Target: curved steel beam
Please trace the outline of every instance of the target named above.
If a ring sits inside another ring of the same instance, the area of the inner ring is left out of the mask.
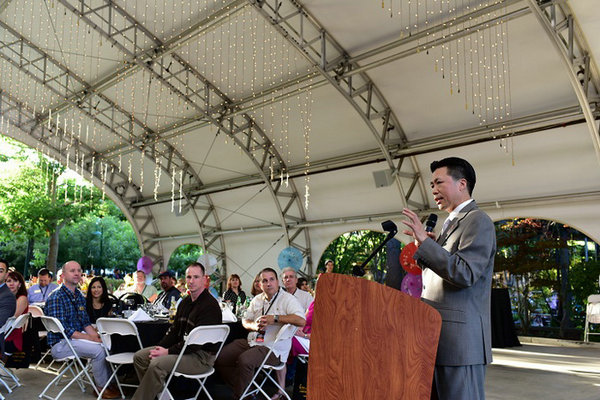
[[[31,147],[44,150],[61,164],[66,165],[68,159],[72,164],[81,159],[82,169],[89,174],[89,178],[95,186],[102,188],[106,194],[122,211],[131,224],[138,239],[141,253],[152,257],[155,262],[160,265],[162,253],[162,245],[156,246],[156,241],[151,241],[159,232],[150,208],[146,207],[133,209],[128,206],[132,199],[142,197],[138,187],[129,183],[127,176],[119,172],[117,166],[97,156],[94,149],[79,140],[72,132],[70,133],[52,123],[49,130],[48,124],[42,124],[40,115],[35,114],[33,110],[7,93],[0,92],[0,113],[4,126],[3,133]],[[77,157],[73,158],[70,153],[65,151],[66,148],[79,150]],[[6,124],[11,121],[12,128]],[[104,162],[105,168],[101,167]]]
[[[312,274],[312,261],[310,257],[310,237],[307,229],[287,230],[289,221],[304,221],[305,217],[300,197],[293,182],[287,184],[285,189],[280,181],[271,181],[267,173],[268,168],[267,161],[274,162],[274,167],[281,172],[287,169],[284,161],[268,137],[247,114],[237,115],[228,117],[222,112],[207,111],[213,109],[216,104],[220,110],[227,110],[232,101],[196,70],[175,53],[175,50],[195,36],[204,31],[204,25],[214,27],[234,12],[239,11],[242,1],[236,0],[180,35],[176,35],[177,39],[166,43],[162,43],[125,11],[110,2],[107,13],[117,13],[123,26],[115,26],[109,32],[101,27],[107,23],[102,13],[78,0],[75,5],[72,0],[58,0],[64,5],[127,54],[138,67],[148,70],[159,81],[203,115],[204,120],[217,126],[219,130],[230,136],[251,160],[257,169],[273,198],[287,243],[300,249],[307,258],[307,273]],[[154,49],[128,48],[135,40],[122,36],[122,32],[131,31],[131,26],[140,28],[135,34],[145,34],[154,44]],[[142,137],[130,138],[132,143],[137,143],[142,150],[145,145],[154,146],[158,143],[167,143],[155,131]],[[113,79],[101,79],[102,84],[93,84],[94,91],[82,93],[86,102],[95,96],[99,96],[99,90],[107,88],[116,83],[116,73],[112,73]],[[195,175],[195,180],[185,188],[195,188],[204,186]],[[297,240],[303,232],[304,245]],[[128,67],[123,73],[131,73]],[[187,202],[193,200],[186,195]],[[216,226],[208,231],[221,228]],[[220,239],[224,250],[224,241]]]
[[[365,72],[347,78],[327,68],[333,60],[349,60],[348,54],[300,4],[293,0],[248,0],[266,20],[274,26],[311,64],[327,81],[337,89],[356,111],[372,133],[384,159],[393,173],[403,206],[411,206],[420,209],[425,208],[427,203],[424,183],[420,178],[415,159],[410,159],[407,164],[401,158],[397,164],[388,150],[389,144],[394,143],[406,147],[407,139],[398,120],[383,96]],[[400,171],[417,177],[417,181],[411,182],[408,192],[402,183]],[[358,64],[348,62],[344,65],[350,70],[359,68]],[[411,190],[417,182],[420,190]]]
[[[569,80],[578,100],[586,121],[598,162],[600,163],[600,137],[590,104],[590,96],[598,97],[598,88],[594,86],[598,78],[594,78],[592,73],[590,53],[583,40],[577,40],[576,32],[581,32],[567,4],[552,1],[551,4],[541,4],[534,0],[526,0],[527,4],[553,44],[567,73]]]
[[[0,40],[0,56],[26,75],[52,92],[66,98],[73,93],[75,84],[85,88],[88,84],[63,65],[22,36],[4,22],[0,20],[0,29],[4,34]],[[142,122],[134,118],[128,113],[105,96],[99,93],[94,97],[89,97],[72,105],[107,131],[112,133],[127,143],[133,134],[134,126],[145,131],[144,137],[152,135],[152,131],[148,130]],[[164,160],[159,163],[166,174],[171,174],[171,166],[177,166],[179,170],[185,171],[187,176],[198,178],[195,172],[183,158],[172,146],[166,143],[153,143],[146,153],[146,146],[142,145],[136,150],[145,152],[147,158],[158,164],[160,158]],[[188,207],[194,210],[194,216],[199,226],[210,214],[216,221],[214,226],[219,227],[218,219],[211,202],[208,198],[211,208],[200,218],[193,206],[197,199],[192,202],[188,201]],[[48,127],[55,121],[44,120],[42,116],[38,114],[31,119],[30,124],[39,124]],[[153,259],[159,268],[168,260],[164,259],[161,248],[160,254],[153,255]],[[219,257],[223,257],[222,249],[204,245]],[[155,234],[148,235],[140,230],[139,237],[145,240]],[[140,190],[139,195],[125,204],[129,209],[132,202],[142,197]],[[84,145],[83,141],[79,139],[70,145],[76,147]],[[105,159],[98,154],[94,148],[94,159]],[[126,211],[134,215],[139,212],[132,210]],[[142,249],[146,249],[147,244],[141,242]],[[58,151],[67,151],[59,147]],[[139,225],[145,228],[148,224]],[[213,239],[209,244],[215,243]],[[58,120],[59,114],[55,114]]]

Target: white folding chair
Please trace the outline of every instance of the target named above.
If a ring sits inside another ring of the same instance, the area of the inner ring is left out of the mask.
[[[226,325],[206,325],[196,327],[190,332],[169,376],[165,383],[164,388],[159,398],[160,400],[168,399],[173,400],[174,398],[168,389],[169,383],[173,377],[183,377],[198,380],[200,387],[193,399],[196,399],[202,390],[206,393],[207,397],[212,400],[212,398],[205,386],[206,379],[215,372],[212,367],[207,371],[200,374],[187,374],[176,371],[182,357],[187,347],[191,345],[201,345],[211,343],[220,343],[215,359],[219,354],[228,335],[230,328]]]
[[[44,315],[43,309],[41,307],[33,305],[29,305],[29,311],[33,319],[34,318],[38,318]],[[34,368],[37,370],[45,359],[50,356],[51,350],[50,347],[40,358]],[[44,368],[47,370],[55,373],[59,373],[58,372],[60,368],[52,368],[52,365],[57,361],[52,358],[47,367]],[[39,341],[48,336],[47,335],[47,331],[39,331],[38,335]]]
[[[89,373],[90,366],[89,363],[85,364],[77,354],[71,344],[65,333],[61,322],[57,318],[46,316],[40,316],[41,320],[47,331],[61,335],[70,349],[71,355],[56,360],[64,363],[58,372],[57,376],[47,385],[39,396],[39,398],[46,398],[52,400],[58,400],[66,390],[76,381],[80,388],[85,393],[85,383],[90,384],[97,395],[98,391]],[[68,371],[72,374],[72,378],[56,396],[52,397],[46,393],[51,387],[59,384],[60,381]]]
[[[106,360],[109,364],[113,372],[105,385],[99,393],[98,399],[100,399],[105,390],[109,385],[114,377],[117,383],[120,392],[123,400],[125,397],[121,386],[130,387],[136,387],[139,385],[120,383],[117,377],[117,373],[120,367],[127,364],[133,364],[134,352],[126,352],[115,354],[109,354],[112,347],[111,335],[115,334],[131,336],[135,336],[139,345],[139,349],[143,349],[137,328],[134,323],[126,319],[110,318],[100,318],[96,321],[98,333],[99,333],[107,355]]]
[[[273,352],[273,348],[277,343],[282,341],[291,340],[297,328],[295,325],[287,324],[281,327],[274,341],[269,347],[269,351],[266,355],[261,364],[257,369],[251,381],[240,398],[256,394],[259,392],[263,394],[265,398],[270,399],[270,396],[264,391],[263,386],[269,379],[281,393],[289,400],[292,400],[285,391],[285,388],[282,388],[274,378],[270,376],[270,371],[278,371],[284,368],[287,360],[282,360],[278,365],[269,365],[265,363],[269,357]],[[257,378],[262,372],[264,376],[262,381],[258,383]]]
[[[600,335],[600,332],[589,332],[590,324],[600,324],[600,294],[596,294],[588,296],[588,303],[586,309],[586,315],[584,331],[584,341],[587,342],[589,341],[589,335]]]
[[[0,361],[0,384],[5,387],[9,394],[12,393],[13,389],[21,385],[17,377]],[[10,317],[0,329],[0,335],[3,335],[4,339],[6,339],[12,331],[17,319],[14,317]],[[0,400],[4,400],[4,397],[0,392]],[[12,383],[9,382],[12,381]]]

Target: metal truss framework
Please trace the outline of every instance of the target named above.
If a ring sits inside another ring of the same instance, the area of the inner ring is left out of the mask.
[[[290,244],[299,248],[310,258],[310,242],[301,203],[295,187],[285,188],[278,179],[272,183],[266,171],[270,162],[276,162],[276,169],[293,171],[295,167],[286,166],[267,136],[245,112],[243,102],[235,104],[175,53],[177,48],[240,9],[246,0],[233,1],[169,42],[162,43],[111,0],[92,9],[92,0],[57,0],[129,56],[129,64],[95,83],[87,83],[0,21],[0,27],[6,39],[1,42],[0,55],[35,80],[68,100],[53,110],[54,114],[76,107],[103,127],[123,139],[130,151],[142,152],[170,175],[173,166],[186,172],[185,196],[189,208],[193,209],[205,248],[217,255],[225,262],[224,242],[217,239],[222,231],[213,205],[207,196],[208,207],[199,206],[199,198],[210,193],[210,188],[204,186],[186,160],[167,141],[169,134],[191,123],[214,124],[243,150],[256,166],[258,173],[240,183],[230,184],[222,182],[223,189],[242,186],[252,180],[265,183],[274,198],[281,222]],[[247,0],[297,48],[303,53],[324,79],[305,86],[306,90],[327,81],[338,89],[361,116],[377,139],[380,148],[364,157],[385,161],[396,173],[397,183],[404,203],[425,210],[425,189],[411,154],[418,154],[419,144],[408,143],[396,118],[380,93],[357,62],[419,39],[415,37],[390,44],[357,57],[350,57],[304,9],[293,0]],[[570,11],[564,3],[527,1],[529,7],[536,15],[557,47],[569,70],[569,76],[577,94],[600,160],[600,141],[590,103],[598,101],[598,77]],[[152,131],[104,95],[102,91],[142,68],[147,69],[160,82],[198,111],[197,115],[160,131]],[[109,176],[106,180],[110,196],[123,202],[132,218],[143,221],[134,226],[141,238],[145,252],[157,250],[153,238],[159,235],[148,206],[155,202],[143,198],[139,189],[125,178],[110,160],[123,146],[99,154],[71,136],[68,141],[88,159],[95,158],[110,166]],[[51,142],[66,140],[66,133],[43,133],[47,120],[4,94],[2,98],[2,115],[19,113],[11,118],[11,122],[64,159],[65,151]],[[86,170],[99,182],[101,178],[97,167],[91,171],[92,163],[86,162]],[[293,242],[303,232],[307,248]],[[412,179],[406,191],[400,182],[402,177]],[[150,48],[142,49],[143,37],[153,42]],[[271,90],[280,92],[291,81]],[[142,128],[143,134],[134,135],[134,127]],[[313,73],[301,78],[307,81],[316,77]],[[298,217],[291,213],[294,203],[298,209]],[[76,81],[82,89],[73,90]],[[463,141],[467,141],[468,132],[464,132]],[[506,0],[506,5],[517,2]],[[402,162],[409,156],[410,163]],[[419,184],[421,195],[415,189]]]
[[[528,14],[532,12],[526,7],[507,12],[468,28],[460,28],[461,22],[492,14],[499,10],[520,2],[522,0],[505,0],[482,8],[457,18],[453,23],[455,29],[452,34],[438,35],[437,39],[422,43],[423,39],[449,29],[448,24],[444,22],[405,38],[384,45],[349,58],[345,55],[341,55],[329,62],[325,69],[331,73],[335,72],[337,79],[350,76],[423,51],[453,41],[470,34],[480,28],[484,29],[491,24],[508,21]],[[213,108],[213,112],[227,113],[228,115],[241,114],[296,95],[301,92],[318,88],[330,84],[328,80],[321,73],[313,71],[306,74],[281,83],[221,108]],[[198,114],[160,129],[157,133],[163,138],[170,137],[175,137],[211,124],[203,120],[203,114]],[[353,64],[377,56],[382,53],[410,46],[416,43],[418,44],[393,54],[353,69],[348,68]],[[125,146],[117,146],[104,153],[112,156],[131,152]],[[368,86],[363,86],[362,91],[366,90]]]
[[[347,53],[307,11],[294,0],[248,0],[293,46],[299,50],[319,73],[342,94],[360,116],[374,136],[382,155],[389,167],[393,172],[403,205],[423,209],[426,203],[425,187],[421,179],[415,159],[411,157],[406,164],[403,157],[396,163],[388,150],[389,144],[397,144],[403,147],[406,146],[407,140],[399,122],[379,90],[364,72],[344,79],[334,72],[328,71],[327,67],[332,61],[340,58],[349,59]],[[406,190],[401,180],[404,175],[410,177],[411,182]],[[350,64],[351,69],[359,66],[355,64]],[[415,190],[418,185],[420,190]]]
[[[52,92],[66,98],[71,98],[72,105],[91,119],[99,126],[128,142],[133,135],[135,125],[143,129],[145,135],[152,135],[151,131],[145,128],[143,123],[132,116],[105,96],[99,93],[96,96],[78,100],[74,94],[75,86],[83,87],[82,92],[89,91],[89,85],[66,67],[34,45],[5,23],[0,20],[0,31],[2,38],[0,45],[0,56],[19,69],[23,73]],[[88,157],[83,156],[89,160],[84,167],[91,172],[96,181],[114,182],[112,190],[107,193],[129,194],[119,202],[127,214],[135,218],[137,214],[145,214],[149,221],[133,224],[141,244],[143,254],[150,255],[158,268],[165,262],[163,251],[148,240],[159,233],[158,227],[149,208],[143,211],[132,209],[128,205],[142,197],[140,189],[128,179],[114,180],[112,174],[122,174],[111,161],[98,154],[96,149],[91,149]],[[197,179],[195,173],[180,153],[167,142],[153,142],[151,146],[141,147],[139,151],[144,151],[146,157],[159,164],[166,173],[170,174],[173,168],[183,172],[183,176],[189,180]],[[196,207],[197,199],[187,201],[187,207],[193,209],[196,221],[204,226],[211,222],[210,217],[216,222],[210,226],[214,229],[219,227],[214,207],[208,198],[208,207]],[[69,150],[83,148],[86,144],[79,139],[69,141],[69,147],[58,147],[58,159],[67,164],[67,158],[75,164],[74,155],[69,154]],[[44,119],[39,113],[19,117],[20,122],[28,118],[29,122],[21,122],[19,126],[23,125],[26,132],[28,125],[48,126],[48,118]],[[224,241],[214,239],[206,241],[200,236],[207,250],[219,257],[223,257],[223,246],[218,247]],[[101,177],[101,170],[93,167],[95,161],[111,166]],[[205,215],[199,216],[197,211],[202,211]],[[45,147],[51,144],[42,142]],[[136,191],[133,196],[130,189]],[[54,126],[54,121],[49,122]],[[57,112],[55,116],[61,115]],[[66,108],[61,109],[66,112]]]
[[[598,162],[600,163],[600,141],[599,130],[589,103],[599,101],[600,78],[596,66],[592,63],[587,45],[580,29],[575,20],[569,7],[565,2],[557,1],[544,2],[537,0],[526,0],[528,5],[554,45],[567,72],[569,80],[574,90],[586,120]]]
[[[328,72],[336,74],[336,80],[409,56],[457,39],[493,24],[503,22],[529,14],[530,10],[526,6],[507,12],[468,28],[460,28],[462,22],[470,21],[485,15],[495,15],[497,11],[518,3],[522,0],[504,0],[466,14],[453,21],[455,29],[452,34],[438,35],[442,31],[448,30],[448,24],[444,22],[405,38],[394,41],[350,58],[344,52],[329,62],[325,68]],[[225,108],[213,110],[232,116],[296,95],[300,92],[330,84],[326,75],[318,72],[310,72],[304,75],[268,88],[260,93],[230,104]],[[336,165],[332,168],[346,168],[367,163],[382,161],[382,150],[370,150],[350,157],[339,157],[311,162],[311,173],[323,171],[325,166]],[[211,124],[203,120],[203,114],[199,114],[161,129],[159,133],[161,137],[175,137]],[[198,189],[190,188],[192,194],[196,195],[254,184],[258,177],[254,175],[218,183]],[[388,140],[387,151],[391,153],[396,160],[401,160],[407,153],[412,153],[413,143],[404,143],[399,140]],[[413,45],[415,45],[385,58],[360,67],[351,68],[355,63],[378,56],[383,53]],[[122,146],[116,146],[103,154],[112,156],[129,152]],[[304,170],[304,166],[287,166],[290,176],[298,176]],[[413,187],[416,181],[415,173],[397,172],[397,175],[411,180]],[[363,85],[361,89],[354,91],[355,95],[359,95],[368,90],[372,90],[373,86]],[[170,194],[164,192],[156,202],[170,201]],[[488,125],[483,129],[489,131],[498,130],[497,126]],[[153,199],[143,199],[138,204],[151,204]],[[420,40],[430,37],[436,37],[436,33],[438,38],[424,43]],[[479,132],[482,128],[478,127],[471,131]],[[316,36],[311,42],[318,42]],[[289,14],[296,17],[298,12]],[[421,207],[413,202],[412,206]],[[299,88],[299,83],[306,84]],[[373,97],[371,92],[367,97]]]
[[[126,175],[118,171],[117,167],[106,160],[102,160],[105,166],[103,174],[101,162],[86,161],[97,157],[95,150],[79,140],[73,133],[59,127],[54,124],[42,124],[40,116],[34,113],[31,108],[4,92],[0,92],[0,112],[5,133],[15,139],[26,143],[33,147],[46,150],[48,154],[59,162],[66,163],[67,157],[71,157],[71,152],[64,149],[73,149],[77,151],[82,167],[95,185],[102,188],[118,205],[122,207],[141,195],[138,188],[130,184]],[[159,233],[149,206],[144,208],[132,209],[125,208],[125,214],[132,225],[140,243],[144,243],[143,252],[158,262],[161,262],[162,250],[162,245],[158,245],[150,240]],[[20,132],[26,135],[24,140]],[[5,49],[4,42],[1,50]]]
[[[284,185],[282,180],[271,181],[266,172],[270,164],[277,171],[286,171],[286,165],[267,136],[247,114],[227,116],[213,110],[225,110],[232,101],[191,66],[175,53],[176,49],[203,31],[218,24],[233,13],[239,11],[242,0],[232,2],[167,43],[162,43],[125,11],[109,0],[102,6],[93,8],[87,1],[58,0],[65,6],[121,50],[129,57],[131,64],[92,84],[86,84],[82,90],[64,97],[69,100],[54,109],[55,113],[85,104],[99,108],[99,102],[107,101],[101,92],[141,68],[148,70],[158,81],[201,113],[205,120],[217,126],[220,132],[227,134],[251,160],[259,172],[274,201],[286,241],[290,245],[299,248],[307,258],[307,274],[313,273],[308,230],[303,228],[289,229],[290,222],[303,222],[305,218],[300,197],[293,182]],[[187,176],[186,188],[199,188],[203,186],[198,176],[181,155],[155,132],[151,131],[140,121],[136,121],[138,126],[143,128],[144,134],[135,136],[131,128],[122,135],[112,130],[136,151],[144,151],[146,156],[170,173],[169,167],[173,164],[174,156],[179,160]],[[207,250],[217,254],[225,268],[225,241],[218,236],[210,235],[210,231],[221,230],[213,204],[207,199],[210,205],[203,216],[196,216],[202,240]],[[112,116],[112,121],[116,112],[121,114],[123,121],[136,120],[112,102],[105,108]],[[189,206],[196,213],[199,196],[192,199],[186,196]],[[153,42],[152,48],[146,49],[140,47],[144,40]],[[218,239],[220,246],[219,252],[211,249]],[[206,223],[209,216],[215,221],[211,226]],[[168,147],[167,151],[154,151],[158,147]],[[302,237],[304,245],[298,240]]]

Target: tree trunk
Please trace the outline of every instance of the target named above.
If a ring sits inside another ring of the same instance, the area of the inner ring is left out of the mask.
[[[27,247],[26,251],[24,267],[23,272],[23,276],[26,277],[29,275],[36,275],[38,271],[30,271],[28,272],[30,265],[30,263],[33,257],[33,252],[35,243],[35,239],[34,238],[30,238],[27,243]]]
[[[49,241],[48,251],[46,263],[47,268],[56,276],[56,267],[58,254],[59,244],[59,234],[61,229],[66,225],[66,221],[64,221],[54,227],[50,234]]]

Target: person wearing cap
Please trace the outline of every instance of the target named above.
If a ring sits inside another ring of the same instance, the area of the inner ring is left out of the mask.
[[[172,270],[167,270],[159,274],[160,284],[162,291],[155,300],[154,304],[162,304],[162,306],[168,309],[171,305],[173,298],[177,302],[181,297],[181,293],[177,287],[175,286],[176,282],[176,275]]]

